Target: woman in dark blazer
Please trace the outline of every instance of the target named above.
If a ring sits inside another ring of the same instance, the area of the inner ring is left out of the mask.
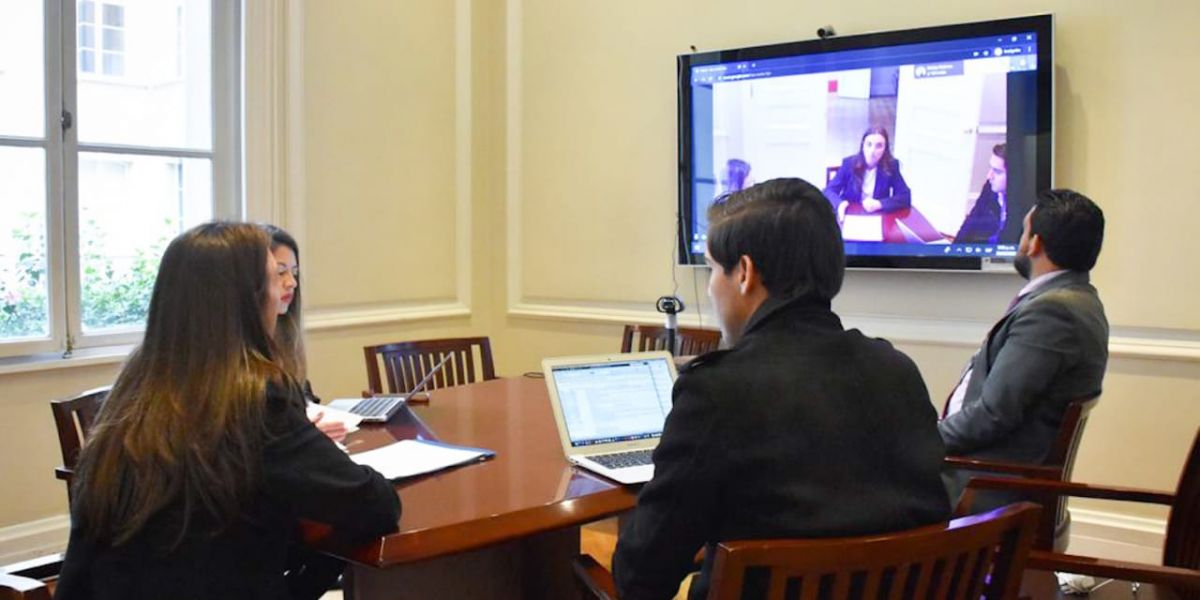
[[[872,127],[863,134],[860,145],[860,152],[844,159],[835,176],[824,189],[824,195],[828,198],[840,221],[848,209],[853,213],[868,214],[892,212],[911,207],[911,193],[900,172],[900,163],[890,153],[890,138],[885,128]],[[874,185],[864,192],[864,184],[872,181]]]
[[[273,330],[287,291],[270,247],[270,236],[257,225],[211,222],[192,229],[172,241],[162,259],[151,300],[143,341],[120,371],[79,459],[75,481],[71,533],[56,596],[60,600],[138,598],[295,600],[320,596],[319,586],[299,591],[287,561],[301,518],[331,525],[338,543],[358,545],[395,530],[401,506],[394,487],[376,471],[356,464],[307,419],[301,386],[280,361]]]

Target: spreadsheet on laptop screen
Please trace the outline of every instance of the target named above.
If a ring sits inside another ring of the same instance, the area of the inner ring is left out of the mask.
[[[672,375],[666,358],[555,367],[552,372],[563,417],[572,445],[576,447],[657,437],[661,434],[665,418],[671,407]]]

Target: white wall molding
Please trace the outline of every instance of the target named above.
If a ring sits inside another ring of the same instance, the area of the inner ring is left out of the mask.
[[[341,308],[334,310],[310,310],[305,317],[305,327],[307,331],[322,331],[352,327],[371,326],[384,324],[438,319],[470,317],[472,313],[469,305],[456,301],[449,301],[442,303],[396,304],[354,308]]]
[[[70,520],[68,515],[63,514],[6,527],[0,528],[0,565],[7,565],[65,551],[70,529]]]
[[[505,201],[506,260],[506,296],[509,314],[512,315],[523,306],[522,293],[521,237],[522,233],[521,217],[522,176],[521,172],[522,138],[522,74],[523,46],[521,21],[522,17],[522,0],[509,0],[506,4],[505,25],[506,55],[505,105],[506,109],[505,132],[505,156],[506,178]],[[537,312],[536,307],[527,311]]]
[[[303,249],[306,223],[304,109],[304,16],[301,3],[296,0],[266,0],[247,4],[247,165],[252,159],[263,163],[253,182],[247,177],[247,218],[276,222],[290,231]],[[305,315],[306,330],[317,331],[447,318],[471,317],[472,296],[472,241],[473,123],[472,0],[455,0],[455,176],[455,298],[421,303],[398,302],[380,306],[311,308]],[[257,66],[253,70],[263,81],[251,80],[251,60]],[[250,154],[252,133],[255,137],[257,152]],[[251,91],[254,95],[257,113],[252,110]],[[252,39],[252,26],[262,39]],[[256,115],[254,127],[248,123]]]
[[[844,325],[849,328],[857,328],[874,337],[881,337],[896,343],[908,343],[973,349],[978,347],[991,326],[992,322],[876,315],[842,314]],[[658,323],[663,318],[656,312],[627,303],[540,299],[535,301],[523,300],[511,291],[508,316],[544,320],[613,323]],[[1110,357],[1178,362],[1200,362],[1200,332],[1177,330],[1146,330],[1118,328],[1110,338],[1109,349]],[[694,312],[680,315],[680,325],[696,327],[702,321]],[[702,320],[710,327],[716,323],[710,315]],[[519,285],[519,281],[510,281],[510,286]]]
[[[473,135],[473,27],[472,0],[455,0],[455,177],[456,187],[455,202],[456,304],[464,308],[469,316],[472,303],[472,249]]]
[[[1166,520],[1139,517],[1104,511],[1070,508],[1072,519],[1068,552],[1073,554],[1156,564],[1161,564],[1162,551],[1165,540]]]
[[[303,90],[303,13],[301,4],[293,0],[257,0],[245,4],[244,33],[245,61],[244,84],[244,127],[245,131],[244,210],[246,219],[273,223],[285,228],[303,245],[305,224],[303,207],[305,183],[304,177]]]

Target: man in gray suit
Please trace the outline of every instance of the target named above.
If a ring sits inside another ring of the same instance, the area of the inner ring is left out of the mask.
[[[1029,283],[1022,289],[971,360],[949,402],[946,416],[938,426],[949,455],[1038,464],[1043,464],[1070,401],[1099,394],[1106,366],[1109,329],[1102,304],[1088,274],[1098,258],[1103,238],[1104,220],[1102,211],[1088,198],[1072,190],[1051,190],[1040,193],[1034,206],[1026,216],[1014,267]],[[973,473],[952,470],[943,475],[950,495],[955,500]],[[976,502],[974,509],[985,510],[1008,500],[996,495]]]

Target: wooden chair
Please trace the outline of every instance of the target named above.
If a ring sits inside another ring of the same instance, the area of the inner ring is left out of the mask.
[[[1099,395],[1074,401],[1069,404],[1045,463],[1038,465],[952,456],[946,457],[945,463],[948,468],[1004,474],[1055,481],[1069,481],[1080,441],[1090,412],[1099,401]],[[1034,544],[1035,549],[1064,551],[1069,537],[1070,522],[1066,499],[1044,494],[1028,497],[1046,507],[1042,514]],[[960,499],[955,514],[962,515],[969,512],[971,502]]]
[[[971,479],[964,497],[982,489],[1014,491],[1168,505],[1170,510],[1161,566],[1110,560],[1039,550],[1032,552],[1027,566],[1033,569],[1078,573],[1101,577],[1172,586],[1183,600],[1200,600],[1200,428],[1198,428],[1176,489],[1174,493],[1132,488],[1091,485],[1058,481],[986,477]]]
[[[621,353],[667,350],[667,331],[665,327],[649,325],[635,325],[625,325],[623,334],[621,349]],[[683,356],[698,355],[718,349],[721,339],[721,332],[717,330],[694,328],[677,328],[676,333],[676,355]]]
[[[440,370],[425,388],[429,390],[475,382],[480,375],[483,381],[496,379],[489,338],[485,337],[425,340],[363,347],[369,385],[368,394],[405,393],[411,390],[423,379],[425,375],[448,355],[453,356]],[[387,379],[387,390],[384,389],[380,373],[380,361]],[[478,364],[474,355],[478,351]],[[480,372],[478,376],[476,371],[477,363]]]
[[[106,386],[86,391],[76,396],[60,400],[52,400],[50,404],[57,430],[63,459],[63,465],[55,469],[56,478],[66,482],[69,499],[71,495],[71,482],[79,453],[86,438],[111,387]]]
[[[19,563],[0,568],[0,600],[51,600],[52,594],[52,582],[56,580],[62,564],[62,555],[58,554]]]
[[[768,600],[796,597],[802,600],[888,599],[933,598],[940,600],[1015,600],[1041,508],[1031,503],[1018,503],[981,515],[963,517],[944,523],[890,534],[824,539],[739,541],[718,543],[708,600],[742,598],[745,575],[748,569],[767,570]],[[585,597],[617,599],[611,574],[586,554],[575,561],[575,575]]]

